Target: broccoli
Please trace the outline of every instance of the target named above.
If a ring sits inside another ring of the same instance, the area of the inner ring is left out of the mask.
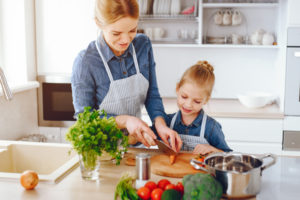
[[[222,186],[214,177],[209,174],[197,173],[198,174],[184,176],[183,181],[184,189],[184,193],[183,200],[219,200],[221,197],[223,192],[222,190]]]

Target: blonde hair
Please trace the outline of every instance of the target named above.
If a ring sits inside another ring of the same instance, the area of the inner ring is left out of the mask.
[[[103,26],[114,23],[115,22],[124,17],[131,17],[135,19],[139,19],[139,6],[137,0],[96,0],[95,9],[95,14],[94,18],[97,25],[99,26]]]
[[[178,91],[180,87],[184,84],[188,82],[197,84],[199,87],[203,88],[205,93],[206,93],[206,102],[208,101],[211,95],[215,80],[214,70],[213,66],[208,63],[207,61],[198,61],[197,63],[186,70],[181,78],[181,80],[177,83],[176,87],[176,91]]]

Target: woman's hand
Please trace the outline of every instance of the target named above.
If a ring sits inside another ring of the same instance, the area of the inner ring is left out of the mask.
[[[118,128],[123,129],[121,128],[126,128],[130,136],[133,137],[137,138],[138,141],[142,143],[146,146],[149,147],[152,145],[156,145],[154,141],[155,138],[156,140],[156,136],[146,123],[140,119],[136,117],[132,116],[125,115],[121,115],[116,117],[116,121],[118,125]]]
[[[182,141],[180,137],[177,132],[173,130],[166,126],[166,124],[163,118],[161,117],[157,117],[155,120],[155,126],[158,133],[161,138],[164,142],[165,143],[170,145],[172,149],[176,152],[179,152],[181,148],[182,144]]]
[[[195,148],[194,147],[193,154],[199,154],[203,155],[214,152],[222,152],[222,150],[216,148],[208,144],[198,144]]]

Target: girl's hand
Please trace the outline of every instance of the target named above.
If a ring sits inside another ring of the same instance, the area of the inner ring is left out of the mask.
[[[222,152],[222,151],[208,144],[199,144],[194,148],[193,153],[194,154],[199,154],[203,155],[208,154],[214,152]]]
[[[171,146],[171,147],[175,152],[179,152],[181,148],[182,144],[182,141],[180,137],[177,132],[173,130],[166,126],[166,125],[163,119],[164,118],[157,118],[155,121],[155,126],[158,133],[161,138],[164,142],[165,143]],[[163,121],[161,121],[162,119]]]
[[[146,123],[140,119],[136,117],[131,116],[127,116],[125,126],[127,129],[130,136],[133,137],[137,138],[138,141],[142,143],[146,146],[149,147],[152,145],[156,145],[153,139],[157,138],[156,137],[156,136]]]

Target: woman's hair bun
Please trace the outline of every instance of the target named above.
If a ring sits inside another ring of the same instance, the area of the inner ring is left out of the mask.
[[[214,70],[213,66],[209,64],[206,60],[202,61],[198,61],[197,64],[198,65],[204,68],[210,72],[213,72]]]

